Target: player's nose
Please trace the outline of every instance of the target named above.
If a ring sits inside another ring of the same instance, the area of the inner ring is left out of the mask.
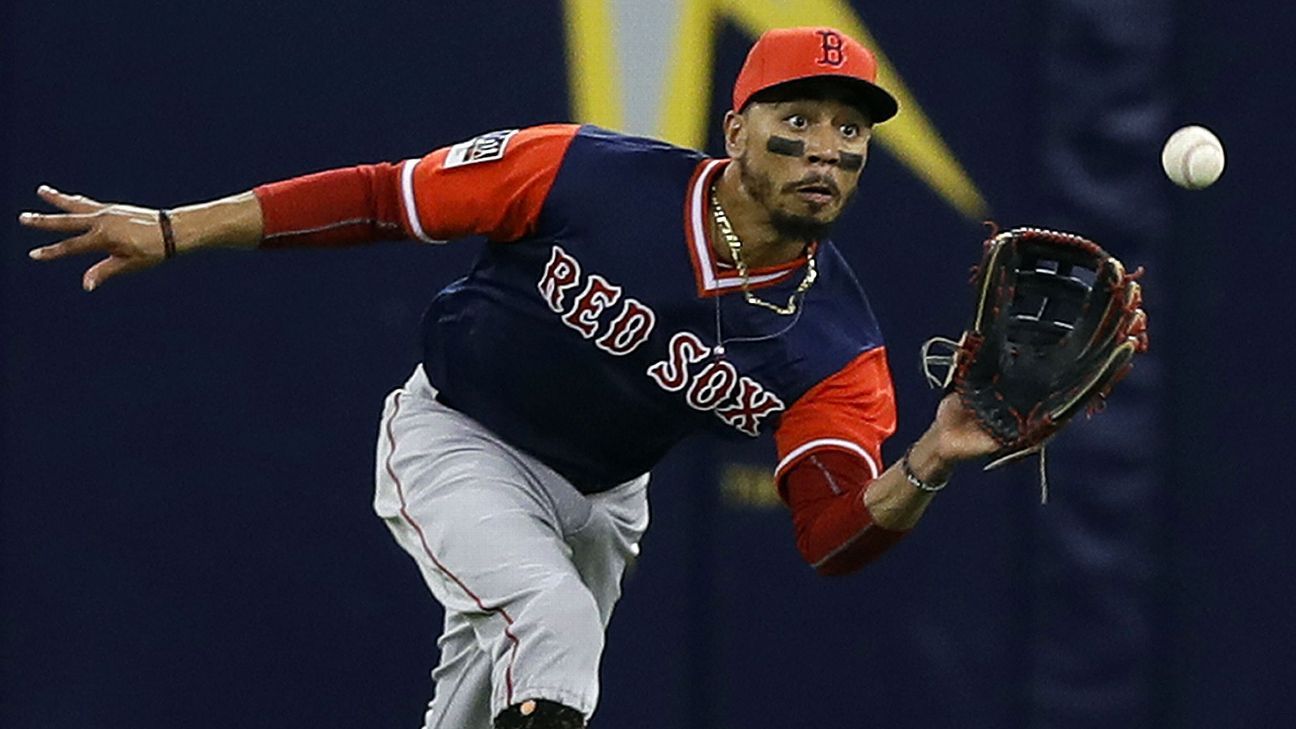
[[[841,162],[841,152],[837,136],[832,128],[821,125],[809,131],[805,136],[806,159],[812,164],[823,164],[835,166]]]

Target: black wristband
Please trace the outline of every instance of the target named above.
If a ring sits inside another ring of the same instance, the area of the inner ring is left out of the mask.
[[[901,467],[907,481],[916,488],[927,493],[935,493],[940,491],[948,485],[949,479],[936,483],[929,483],[920,479],[912,469],[909,461],[909,457],[912,450],[912,445],[906,452],[901,461]]]
[[[176,245],[175,238],[169,211],[164,209],[159,211],[159,222],[163,239],[164,253],[164,259],[170,259],[175,257],[176,253]]]

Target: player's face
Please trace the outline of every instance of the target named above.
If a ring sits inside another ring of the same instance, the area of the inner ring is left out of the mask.
[[[741,149],[733,149],[747,192],[769,211],[773,223],[785,233],[802,237],[820,237],[837,218],[857,190],[860,172],[865,162],[872,131],[867,115],[856,106],[842,99],[830,98],[803,98],[749,105],[741,116],[739,131],[729,137]]]

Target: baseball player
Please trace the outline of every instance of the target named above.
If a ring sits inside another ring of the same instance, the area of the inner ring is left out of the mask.
[[[823,575],[849,573],[878,556],[912,528],[958,462],[988,454],[998,447],[955,399],[943,400],[929,429],[888,469],[879,448],[896,427],[893,391],[882,337],[860,284],[826,234],[855,192],[874,127],[898,113],[896,100],[876,83],[876,61],[860,43],[831,28],[792,28],[766,32],[749,52],[723,123],[727,159],[587,126],[561,124],[494,132],[402,162],[337,169],[266,185],[222,200],[167,210],[103,203],[41,187],[38,195],[63,213],[22,213],[23,225],[72,236],[30,252],[42,262],[90,251],[108,255],[84,272],[83,287],[90,291],[113,277],[207,247],[339,246],[396,238],[435,242],[480,234],[490,241],[469,273],[434,296],[423,321],[423,358],[406,383],[387,398],[378,433],[374,509],[417,563],[445,614],[435,692],[424,722],[429,729],[583,728],[597,703],[604,632],[648,521],[647,472],[681,438],[705,430],[743,439],[773,432],[778,452],[776,484],[791,513],[799,553]]]

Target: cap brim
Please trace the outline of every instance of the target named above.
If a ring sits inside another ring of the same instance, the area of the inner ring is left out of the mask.
[[[877,124],[887,121],[897,115],[899,110],[898,102],[893,95],[876,85],[863,81],[852,79],[857,82],[859,90],[863,98],[865,106],[869,112],[872,123]]]

